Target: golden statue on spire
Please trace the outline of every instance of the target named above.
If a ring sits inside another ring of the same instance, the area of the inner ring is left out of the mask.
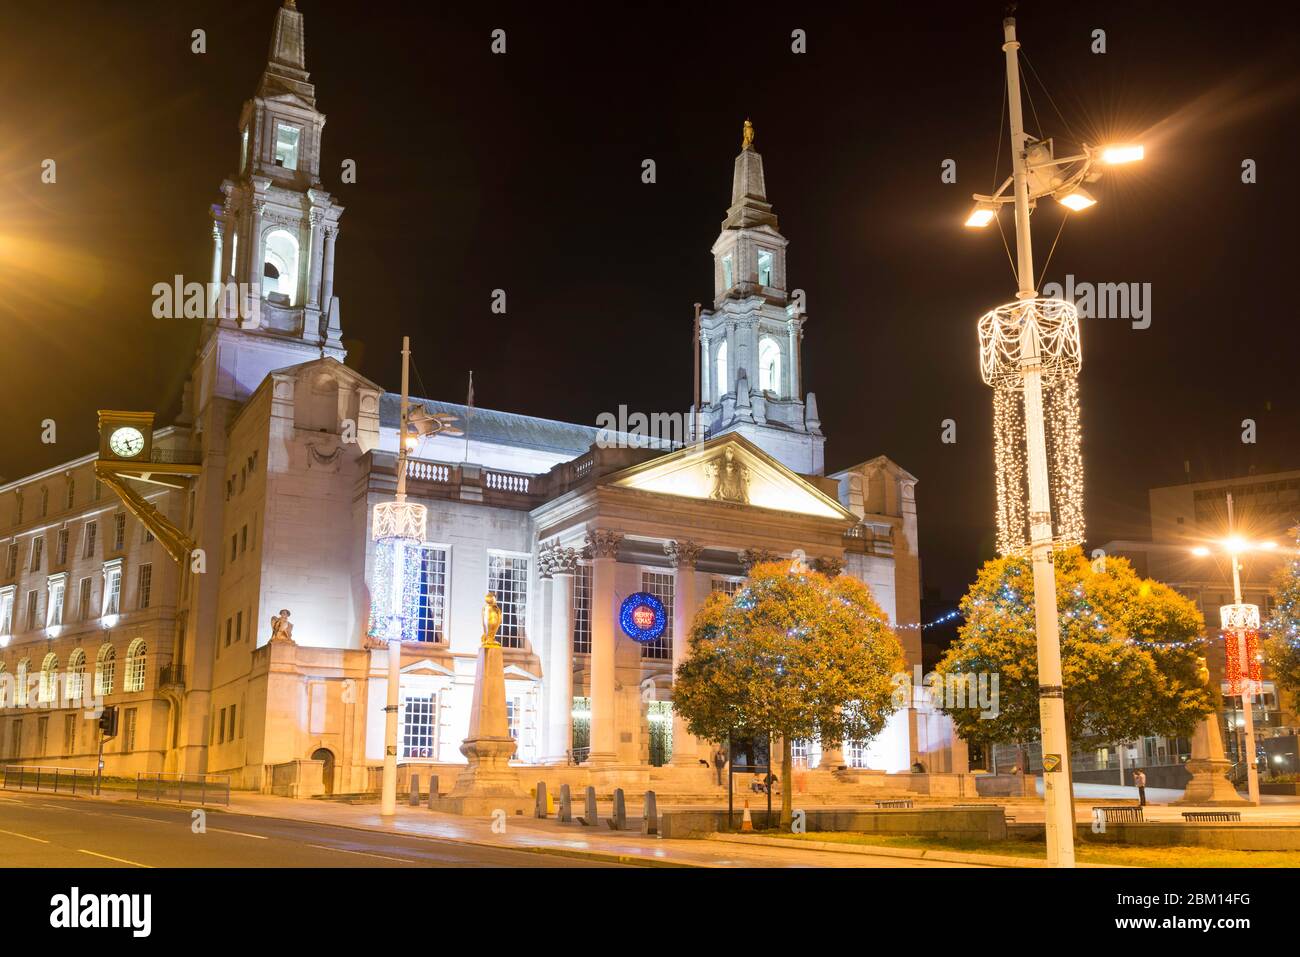
[[[743,128],[742,145],[742,150],[748,150],[752,149],[755,131],[751,121],[747,118],[744,122]]]

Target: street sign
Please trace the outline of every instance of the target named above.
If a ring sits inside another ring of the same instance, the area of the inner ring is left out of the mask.
[[[1059,771],[1062,763],[1060,754],[1045,754],[1043,757],[1043,765],[1044,771],[1049,773]]]

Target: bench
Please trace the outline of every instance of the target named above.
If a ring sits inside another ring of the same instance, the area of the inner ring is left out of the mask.
[[[1143,823],[1143,810],[1141,805],[1136,806],[1093,806],[1093,815],[1096,819],[1099,811],[1105,823]]]
[[[914,807],[913,799],[896,799],[894,800],[878,800],[874,803],[878,809],[910,809]]]
[[[1182,816],[1185,822],[1241,822],[1241,815],[1239,811],[1202,811],[1200,812],[1182,812]]]

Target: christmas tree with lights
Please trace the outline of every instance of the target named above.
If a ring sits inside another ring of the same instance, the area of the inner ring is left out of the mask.
[[[1290,559],[1279,570],[1274,583],[1275,607],[1266,625],[1269,635],[1265,643],[1265,655],[1276,682],[1293,695],[1300,694],[1300,524],[1290,530],[1293,546]]]

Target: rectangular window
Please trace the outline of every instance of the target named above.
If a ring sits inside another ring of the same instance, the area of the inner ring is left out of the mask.
[[[231,643],[232,638],[233,622],[233,618],[228,618],[226,622],[225,641],[225,646],[229,647]]]
[[[26,613],[25,626],[28,631],[37,628],[37,616],[38,594],[36,590],[29,590],[27,594],[26,605]]]
[[[743,584],[744,580],[739,578],[731,578],[714,576],[711,582],[711,592],[721,592],[729,596],[734,596],[739,591]]]
[[[650,641],[641,643],[641,657],[646,659],[665,660],[672,661],[673,615],[673,594],[674,576],[670,573],[644,571],[642,575],[642,590],[656,596],[663,603],[666,615],[666,626],[662,635]]]
[[[8,636],[12,634],[12,630],[15,595],[15,588],[11,586],[0,592],[0,636]]]
[[[56,553],[55,564],[61,567],[66,565],[68,552],[69,536],[69,531],[66,527],[59,530],[57,536]]]
[[[508,727],[511,738],[519,740],[522,723],[522,696],[507,696],[506,701]]]
[[[91,521],[86,524],[83,545],[83,558],[88,559],[94,557],[97,535],[97,522]]]
[[[241,132],[240,171],[247,170],[249,149],[249,131],[246,126]]]
[[[66,493],[65,508],[70,510],[74,507],[75,495],[75,479],[71,475],[68,479]]]
[[[29,569],[30,572],[36,572],[40,571],[43,554],[44,536],[40,535],[32,539],[31,559]]]
[[[289,170],[297,170],[300,133],[299,128],[277,123],[276,130],[275,161],[280,166]]]
[[[428,695],[408,695],[403,698],[401,716],[401,757],[418,758],[433,759],[437,757],[437,694]]]
[[[137,708],[126,708],[123,713],[122,742],[122,753],[128,753],[134,750],[135,744],[137,717]]]
[[[143,543],[148,544],[153,542],[155,538],[150,529],[146,526],[142,526],[143,530]]]
[[[219,713],[218,728],[218,744],[224,743],[225,739],[226,725],[226,709],[222,708]]]
[[[114,516],[114,543],[113,547],[114,551],[120,551],[124,548],[125,540],[126,517],[124,513],[119,513]]]
[[[138,570],[137,593],[137,608],[142,609],[150,608],[151,594],[152,564],[146,563],[139,566]]]
[[[229,722],[228,738],[231,742],[235,740],[237,705],[232,704],[230,707]]]
[[[773,286],[773,254],[769,251],[759,251],[757,256],[758,264],[758,280],[760,285],[765,286]]]
[[[448,552],[446,548],[430,546],[422,549],[422,566],[417,623],[417,639],[424,642],[441,642],[444,638],[446,608]]]
[[[237,555],[238,538],[237,535],[232,535],[230,553],[230,561],[232,562],[236,559]]]
[[[38,720],[38,739],[36,756],[40,757],[46,755],[48,750],[48,740],[49,716],[41,716]]]
[[[527,557],[488,553],[488,591],[495,594],[502,618],[498,639],[502,647],[523,648],[525,643],[529,562]]]
[[[104,615],[119,615],[121,606],[121,590],[122,570],[119,564],[105,568],[105,600]]]
[[[19,556],[19,546],[17,542],[12,542],[8,547],[8,553],[6,567],[6,577],[12,578],[16,575],[17,571]]]
[[[91,619],[91,597],[92,579],[89,577],[84,577],[79,580],[78,601],[78,621],[87,621]]]
[[[242,640],[242,621],[243,615],[241,610],[236,613],[235,622],[235,628],[234,639],[236,643]]]
[[[591,605],[592,565],[579,563],[573,581],[573,649],[575,654],[589,654],[591,650]]]
[[[48,593],[47,602],[47,626],[59,626],[63,624],[63,611],[66,589],[66,575],[61,575],[47,582]]]
[[[722,261],[723,279],[723,286],[724,290],[729,290],[733,284],[733,262],[731,254],[723,257]]]
[[[22,719],[16,719],[11,722],[10,729],[10,739],[9,758],[17,758],[21,757],[22,743]]]
[[[248,534],[248,527],[246,524],[241,528],[240,537],[240,553],[242,554],[247,550]]]
[[[63,753],[67,756],[72,756],[76,754],[77,720],[78,716],[75,714],[69,714],[65,716],[64,729],[64,740]]]

